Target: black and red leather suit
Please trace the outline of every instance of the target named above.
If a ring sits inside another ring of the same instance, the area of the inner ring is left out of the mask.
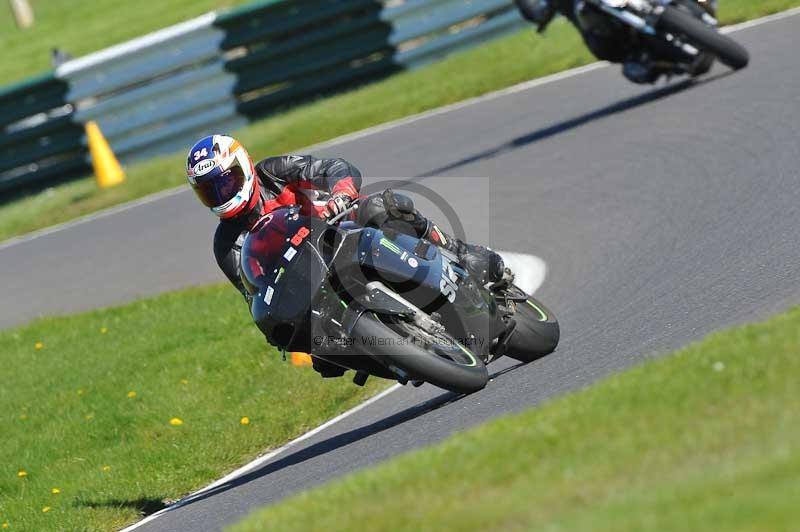
[[[239,257],[244,237],[256,220],[279,207],[291,205],[300,205],[304,214],[322,216],[325,210],[325,201],[334,193],[344,193],[353,198],[357,198],[361,184],[361,174],[357,168],[343,159],[320,159],[309,156],[287,155],[267,158],[255,164],[258,184],[252,207],[249,211],[233,218],[220,220],[214,238],[214,254],[219,266],[230,281],[244,296],[248,295],[239,277]]]

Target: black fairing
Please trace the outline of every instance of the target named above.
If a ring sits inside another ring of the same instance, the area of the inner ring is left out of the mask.
[[[427,313],[438,313],[449,332],[475,352],[487,355],[493,340],[505,331],[505,326],[498,316],[496,302],[488,291],[476,285],[452,255],[416,237],[372,228],[361,228],[347,221],[333,228],[321,220],[300,215],[297,208],[278,209],[259,221],[244,241],[241,257],[241,278],[253,298],[250,309],[254,321],[272,345],[288,350],[310,352],[328,357],[337,352],[347,356],[347,350],[320,347],[313,341],[322,336],[345,337],[364,309],[386,316],[402,314],[402,309],[389,298],[377,298],[368,283],[378,281]]]
[[[343,261],[341,256],[335,261],[334,268],[338,273],[347,262],[359,264],[359,271],[355,272],[351,269],[347,275],[340,275],[351,294],[357,294],[358,285],[377,280],[389,286],[401,296],[428,313],[438,313],[447,329],[452,335],[469,343],[472,350],[487,356],[492,340],[505,331],[505,326],[497,315],[497,305],[495,299],[488,291],[476,285],[452,254],[415,237],[371,228],[360,230],[357,248],[352,256]],[[454,278],[455,291],[449,299],[442,290],[443,278]]]
[[[243,244],[241,259],[241,276],[244,284],[253,297],[250,307],[252,318],[271,344],[289,350],[309,350],[309,315],[329,270],[313,243],[327,227],[323,221],[299,215],[298,208],[288,208],[274,211],[257,223]]]

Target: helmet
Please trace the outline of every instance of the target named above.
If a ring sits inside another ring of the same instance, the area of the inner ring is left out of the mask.
[[[226,219],[250,212],[258,201],[258,181],[253,163],[244,147],[232,137],[223,135],[212,135],[199,140],[188,153],[187,166],[187,176],[189,183],[201,202],[220,218]]]

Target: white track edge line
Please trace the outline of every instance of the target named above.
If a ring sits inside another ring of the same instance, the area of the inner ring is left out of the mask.
[[[725,34],[742,30],[791,17],[800,14],[800,6],[763,17],[727,26],[720,28],[720,33]]]
[[[610,65],[607,61],[601,61],[524,82],[479,96],[371,127],[326,141],[293,151],[299,152],[320,150],[383,132],[398,127],[512,94],[573,77]],[[119,212],[188,190],[184,185],[156,193],[69,221],[5,240],[0,243],[0,250],[43,236]],[[800,6],[781,12],[722,28],[721,33],[729,33],[754,27],[791,17],[800,14]]]
[[[129,532],[153,520],[167,512],[174,510],[190,502],[195,498],[252,470],[301,442],[315,435],[336,423],[356,413],[402,387],[400,384],[396,384],[310,431],[305,433],[280,447],[261,456],[202,489],[191,494],[171,505],[121,530],[120,532]]]
[[[548,269],[545,261],[536,255],[525,253],[500,250],[495,251],[503,258],[505,265],[511,268],[515,275],[515,284],[525,292],[530,295],[535,295],[538,289],[543,285],[546,278]]]

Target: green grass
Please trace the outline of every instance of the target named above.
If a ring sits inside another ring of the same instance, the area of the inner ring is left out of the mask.
[[[48,0],[44,1],[30,0],[36,23],[29,29],[17,29],[10,6],[7,0],[0,9],[0,47],[3,51],[0,61],[0,86],[52,69],[50,51],[57,46],[76,57],[110,46],[203,14],[209,11],[246,3],[248,0],[162,0],[155,4],[143,4],[136,2],[122,2],[115,0]]]
[[[767,322],[718,333],[662,359],[658,359],[522,414],[506,417],[449,438],[441,444],[396,459],[259,511],[232,529],[237,532],[268,530],[294,531],[319,530],[423,530],[674,531],[678,530],[773,531],[797,530],[800,515],[800,307]]]
[[[593,62],[576,31],[563,22],[556,22],[543,37],[527,31],[493,41],[481,47],[457,54],[413,72],[402,73],[353,91],[305,105],[261,121],[236,132],[248,148],[254,158],[288,152],[358,130],[482,94],[527,80]],[[128,182],[114,189],[98,190],[90,177],[56,187],[0,206],[0,240],[22,234],[185,183],[184,170],[184,154],[180,153],[128,167]],[[768,0],[756,3],[748,0],[722,0],[721,19],[727,24],[783,10],[800,4],[800,0]],[[48,216],[31,215],[47,211]]]
[[[0,332],[0,428],[0,524],[9,523],[9,530],[113,530],[138,519],[143,511],[158,509],[164,500],[176,499],[229,472],[270,447],[277,446],[353,406],[385,385],[386,381],[371,380],[365,388],[359,388],[346,379],[323,380],[310,368],[296,368],[281,359],[252,324],[242,298],[227,284],[172,293],[122,307],[69,317],[41,319],[25,327]],[[171,418],[181,418],[183,425],[170,425]],[[249,426],[239,423],[247,415]]]

